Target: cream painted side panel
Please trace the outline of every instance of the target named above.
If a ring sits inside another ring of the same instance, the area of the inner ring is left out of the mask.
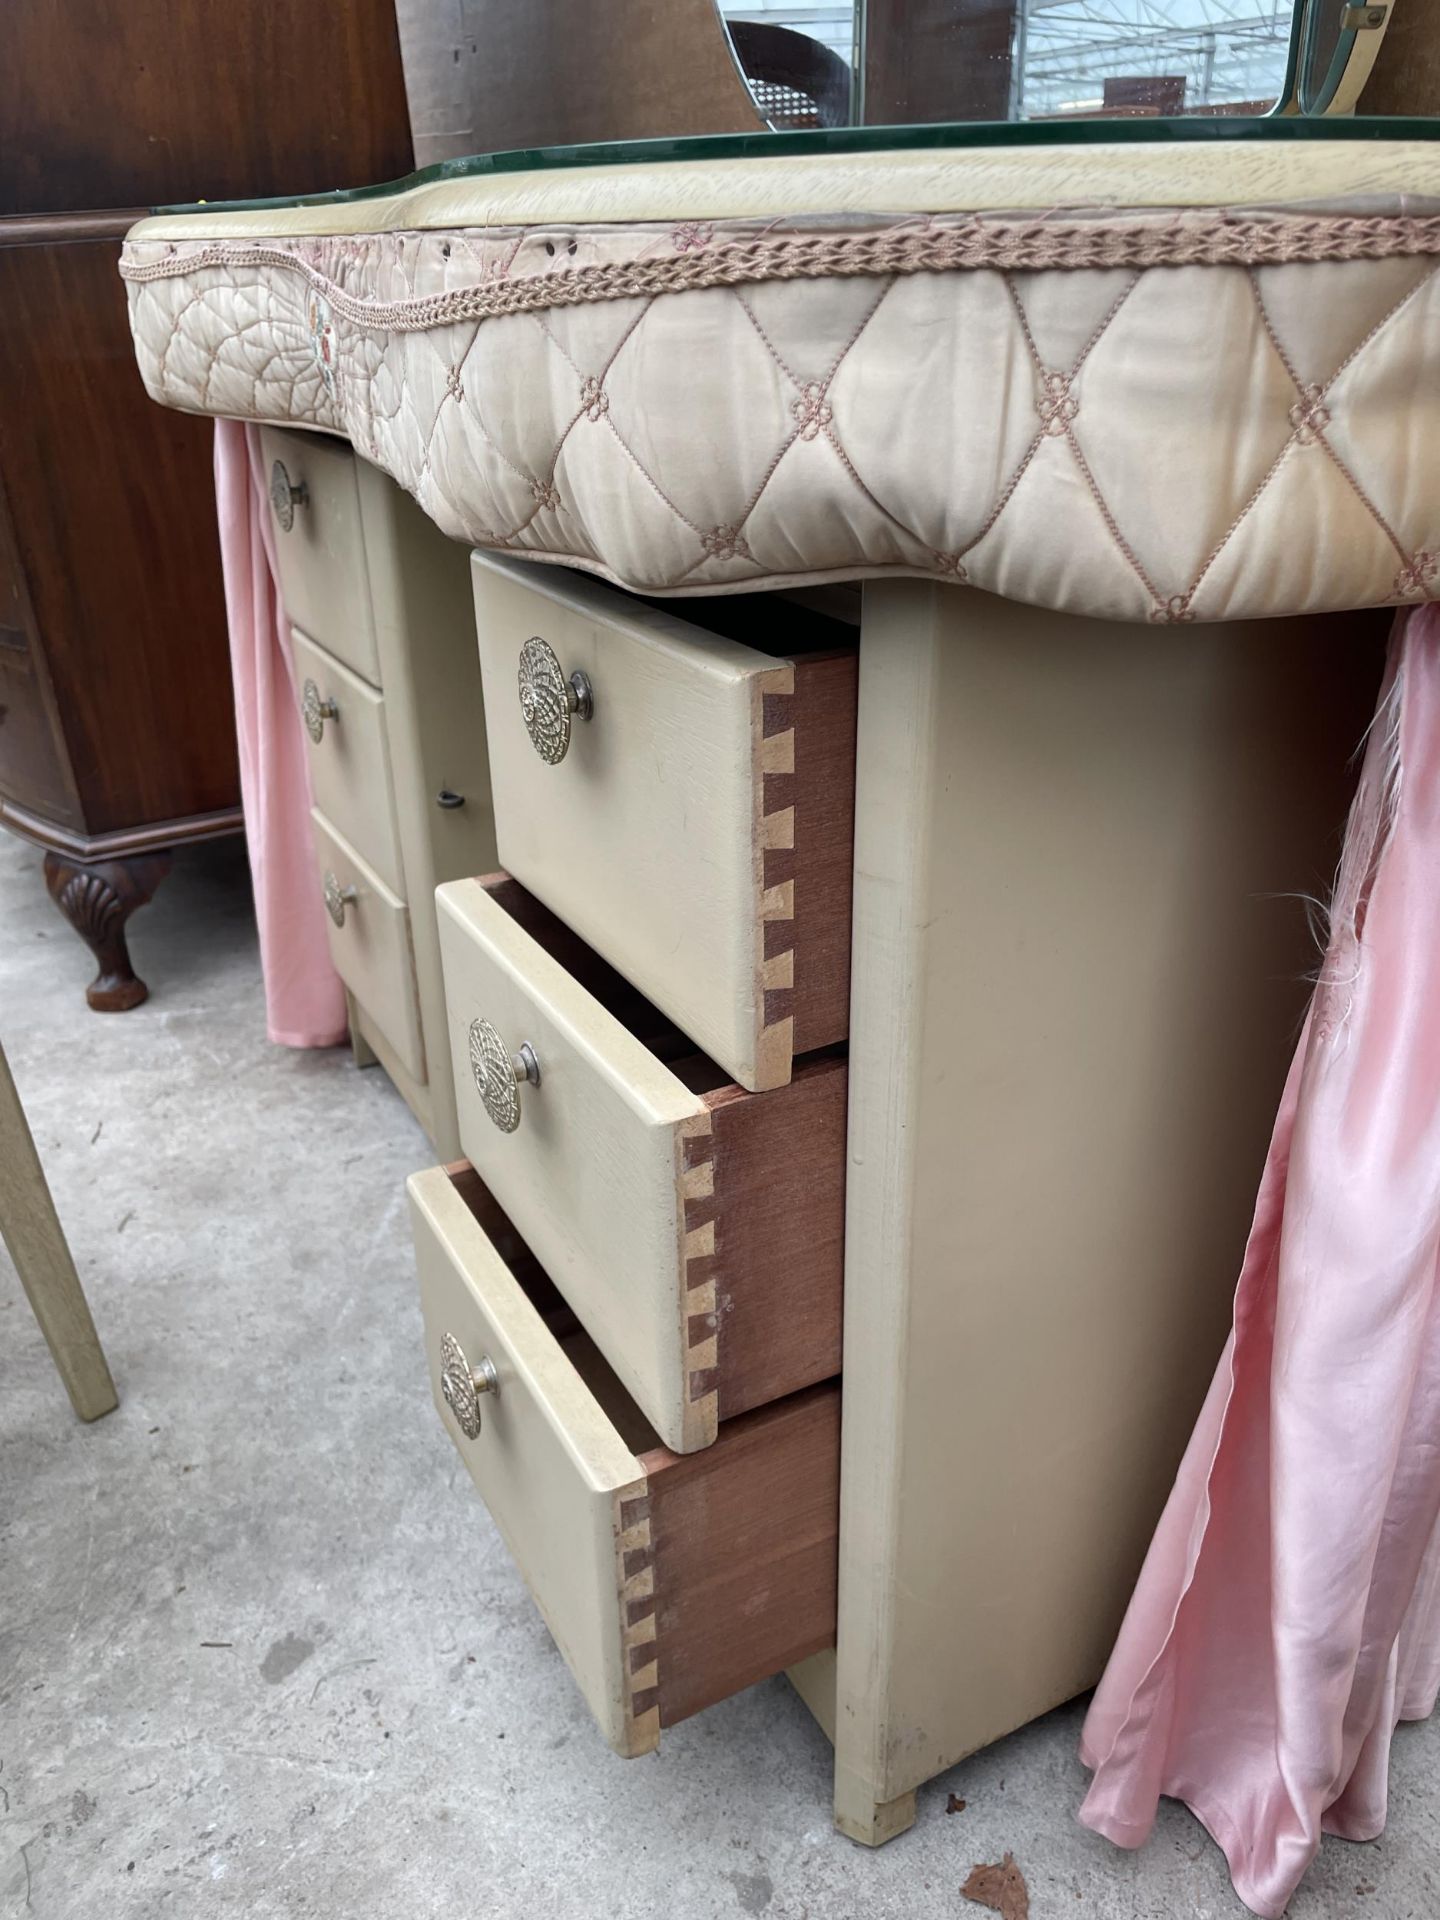
[[[413,1175],[408,1183],[432,1392],[443,1420],[606,1738],[621,1753],[642,1751],[656,1739],[655,1714],[646,1716],[647,1736],[640,1738],[630,1717],[617,1531],[619,1496],[643,1494],[643,1472],[441,1168]],[[495,1369],[499,1391],[481,1397],[482,1431],[473,1441],[463,1434],[441,1395],[439,1345],[445,1331],[455,1337],[473,1369],[486,1357]]]
[[[380,674],[366,574],[355,456],[348,442],[322,435],[263,426],[260,437],[267,488],[277,462],[283,465],[292,486],[303,485],[309,498],[295,506],[291,528],[286,531],[271,507],[272,526],[282,594],[288,618],[363,678],[378,685]]]
[[[357,897],[345,904],[344,923],[338,927],[328,917],[326,922],[332,960],[346,985],[391,1044],[406,1070],[418,1080],[425,1079],[425,1053],[421,1034],[410,943],[409,915],[404,905],[316,807],[312,813],[320,887],[327,874],[333,874],[341,888],[355,887]]]
[[[709,1122],[702,1103],[471,880],[444,885],[437,895],[462,1148],[666,1445],[680,1452],[713,1440],[714,1396],[708,1397],[709,1431],[701,1431],[702,1409],[689,1401],[681,1134]],[[492,1023],[512,1057],[527,1042],[540,1060],[541,1084],[520,1086],[520,1125],[507,1135],[492,1122],[477,1092],[469,1057],[469,1028],[477,1017]]]
[[[841,1829],[875,1843],[909,1823],[917,1784],[1094,1682],[1102,1667],[1222,1344],[1274,1110],[1316,956],[1294,889],[1325,889],[1350,792],[1347,759],[1371,715],[1385,621],[1373,615],[1152,631],[1035,611],[967,591],[914,584],[867,588],[861,657],[847,1219],[836,1803]]]
[[[485,688],[500,862],[641,990],[744,1086],[756,1087],[763,1009],[757,961],[757,773],[753,719],[756,681],[777,666],[773,659],[591,583],[542,577],[539,570],[476,553],[473,559],[476,619]],[[594,689],[594,718],[573,720],[569,750],[558,766],[545,763],[528,737],[519,705],[517,675],[521,648],[536,634],[558,655],[564,676],[583,670]]]
[[[455,1159],[460,1153],[434,892],[440,882],[493,871],[498,865],[480,669],[476,653],[468,549],[444,536],[405,491],[366,461],[356,462],[376,643],[383,682],[389,756],[394,777],[397,823],[429,1080],[430,1133],[441,1159]],[[460,806],[441,806],[440,793],[460,798]]]
[[[386,733],[385,697],[297,629],[292,630],[296,677],[303,691],[307,681],[313,682],[321,699],[334,701],[338,716],[324,718],[320,741],[306,735],[313,801],[399,898],[407,897],[396,823],[395,798]]]

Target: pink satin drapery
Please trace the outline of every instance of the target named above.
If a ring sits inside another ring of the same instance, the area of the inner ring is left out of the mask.
[[[259,936],[269,1039],[283,1045],[318,1048],[343,1042],[349,1032],[343,987],[331,963],[311,836],[309,774],[299,720],[288,624],[281,604],[257,428],[221,418],[215,425],[215,482],[235,700],[242,798]]]
[[[1258,1916],[1280,1916],[1326,1833],[1373,1839],[1385,1825],[1390,1740],[1398,1720],[1428,1716],[1440,1689],[1440,1309],[1436,1283],[1440,1235],[1440,607],[1427,606],[1398,623],[1347,835],[1325,962],[1281,1103],[1236,1295],[1234,1327],[1084,1729],[1082,1757],[1095,1774],[1080,1819],[1124,1847],[1148,1836],[1161,1794],[1185,1800],[1224,1850],[1237,1893]]]

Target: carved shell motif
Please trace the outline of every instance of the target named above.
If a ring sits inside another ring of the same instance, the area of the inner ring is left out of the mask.
[[[464,1435],[471,1440],[478,1438],[481,1430],[480,1404],[471,1367],[458,1341],[448,1332],[442,1332],[440,1341],[441,1387],[442,1396]]]
[[[488,1020],[477,1018],[471,1021],[469,1032],[469,1056],[476,1087],[489,1117],[502,1132],[511,1133],[517,1129],[520,1121],[520,1101],[514,1065],[500,1035]]]
[[[571,719],[570,693],[558,657],[542,637],[533,636],[525,642],[520,654],[518,678],[520,707],[528,734],[538,753],[549,765],[555,765],[564,759],[570,745]]]

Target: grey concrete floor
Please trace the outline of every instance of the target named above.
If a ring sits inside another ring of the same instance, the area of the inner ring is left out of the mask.
[[[1013,1852],[1030,1882],[1033,1920],[1244,1920],[1216,1850],[1186,1812],[1168,1804],[1141,1854],[1117,1853],[1074,1822],[1086,1778],[1074,1755],[1081,1709],[1069,1707],[976,1757],[922,1792],[916,1830],[874,1855],[832,1833],[828,1744],[783,1680],[769,1682],[665,1735],[659,1755],[625,1764],[605,1750],[434,1414],[425,1377],[402,1179],[429,1159],[427,1143],[380,1072],[356,1073],[345,1051],[301,1055],[267,1045],[243,851],[236,842],[189,852],[131,930],[152,999],[131,1015],[95,1017],[82,1002],[90,959],[46,900],[37,853],[0,833],[0,1027],[116,1377],[121,1409],[89,1429],[74,1420],[11,1270],[0,1253],[0,1915],[76,1920],[239,1914],[369,1920],[496,1915],[558,1920],[769,1915],[774,1920],[911,1920],[980,1913],[958,1894],[971,1865]],[[1389,1831],[1370,1848],[1329,1841],[1290,1913],[1299,1920],[1432,1920],[1440,1911],[1440,1724],[1398,1734]]]

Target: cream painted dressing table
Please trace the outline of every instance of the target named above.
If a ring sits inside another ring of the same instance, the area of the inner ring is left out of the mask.
[[[923,1781],[1096,1679],[1222,1340],[1256,1180],[1313,953],[1296,894],[1324,892],[1391,610],[1440,591],[1440,150],[1431,124],[1149,122],[1099,128],[939,129],[493,158],[378,194],[156,217],[133,230],[124,256],[140,370],[161,404],[343,434],[476,554],[473,570],[500,874],[441,887],[438,914],[464,1162],[416,1177],[411,1188],[433,1386],[443,1416],[611,1744],[642,1753],[672,1721],[785,1667],[835,1742],[837,1824],[871,1844],[904,1830]]]

